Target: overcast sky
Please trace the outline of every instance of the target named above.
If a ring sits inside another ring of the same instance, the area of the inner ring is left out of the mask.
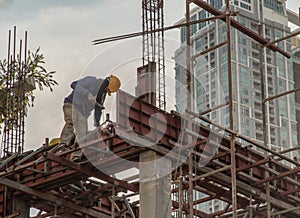
[[[110,0],[0,0],[0,59],[6,58],[7,52],[8,30],[17,25],[18,39],[24,38],[24,31],[28,30],[28,46],[30,50],[36,50],[39,46],[46,59],[45,68],[49,71],[56,71],[55,79],[60,84],[54,88],[54,92],[47,91],[35,91],[36,98],[35,107],[29,109],[29,114],[26,120],[26,137],[25,149],[35,149],[42,145],[46,137],[52,138],[59,137],[63,124],[63,115],[62,110],[63,98],[71,92],[69,85],[72,81],[86,75],[105,76],[112,72],[121,77],[124,88],[132,89],[134,80],[129,79],[135,76],[136,69],[140,64],[140,58],[142,54],[141,45],[141,38],[128,40],[95,46],[91,44],[91,40],[117,35],[141,31],[141,0],[128,0],[124,1]],[[183,17],[185,9],[185,0],[165,0],[164,14],[165,18],[165,26],[170,26]],[[167,63],[172,67],[171,52],[178,44],[179,30],[172,30],[166,34],[168,48],[170,51],[167,55]],[[297,12],[300,5],[299,0],[287,0],[287,6]]]

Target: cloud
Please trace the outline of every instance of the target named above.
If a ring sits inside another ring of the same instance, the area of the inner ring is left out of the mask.
[[[133,60],[131,64],[124,64],[125,61],[142,55],[141,38],[132,40],[93,46],[91,42],[92,40],[106,37],[141,31],[141,12],[141,0],[128,0],[124,1],[114,0],[91,0],[87,1],[77,0],[51,0],[45,1],[37,0],[0,0],[0,22],[1,26],[0,39],[0,48],[7,48],[7,32],[16,24],[18,32],[18,38],[23,38],[25,30],[28,30],[28,44],[30,49],[34,50],[41,46],[41,53],[45,54],[46,69],[50,71],[57,71],[55,78],[60,85],[51,92],[47,90],[40,92],[36,91],[36,103],[34,108],[30,108],[28,117],[26,121],[26,149],[38,148],[44,141],[44,137],[58,137],[63,125],[63,115],[62,110],[63,98],[71,91],[69,85],[74,80],[80,78],[83,74],[102,73],[114,69],[128,77],[135,74],[137,65]],[[185,12],[185,1],[181,0],[173,1],[165,1],[165,26],[170,26],[183,17]],[[171,30],[166,33],[166,37],[179,38],[179,30]],[[287,2],[290,8],[299,8],[295,1],[288,0]],[[0,58],[5,58],[7,49],[0,49]],[[93,66],[89,65],[94,62]]]
[[[13,2],[13,0],[0,0],[0,10],[2,10],[6,8],[9,4]]]
[[[93,46],[91,41],[97,38],[105,36],[110,36],[114,34],[120,34],[140,28],[139,21],[134,13],[128,14],[124,8],[127,3],[121,3],[114,5],[107,1],[98,2],[88,6],[64,5],[43,7],[38,10],[30,17],[24,20],[18,21],[18,30],[26,27],[29,31],[29,47],[34,49],[40,47],[46,58],[46,69],[57,71],[55,77],[59,83],[59,87],[55,87],[54,92],[45,91],[41,92],[36,91],[36,103],[34,108],[30,108],[28,117],[26,120],[26,149],[39,147],[44,141],[44,137],[59,137],[63,124],[63,119],[62,106],[64,97],[71,91],[69,85],[72,81],[81,77],[86,66],[99,54],[112,45]],[[105,71],[106,62],[98,63],[98,71]],[[116,12],[118,12],[120,17],[126,17],[127,23],[121,24],[125,19],[116,19]]]

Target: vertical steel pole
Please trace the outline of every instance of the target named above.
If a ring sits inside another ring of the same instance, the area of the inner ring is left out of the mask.
[[[191,50],[190,48],[191,44],[190,35],[190,24],[189,26],[190,20],[190,4],[189,0],[186,0],[186,24],[187,22],[186,31],[186,75],[186,84],[188,93],[187,94],[187,109],[190,110],[191,108],[192,103],[191,94],[191,68],[190,59],[191,53],[190,55]]]
[[[265,102],[266,94],[266,90],[265,69],[265,64],[264,66],[265,58],[265,53],[264,48],[261,44],[260,47],[260,51],[259,49],[260,55],[260,64],[259,62],[260,67],[260,71],[261,89],[261,94],[262,114],[263,134],[263,141],[265,146],[268,146],[269,139],[268,138],[269,133],[268,135],[267,119],[266,114],[267,116],[267,110],[266,105],[267,107],[267,102]],[[260,0],[259,3],[259,17],[258,34],[263,37],[264,37],[264,33],[263,22],[264,18],[263,17],[263,5],[262,0]],[[270,185],[268,181],[266,184],[266,188],[267,218],[271,218],[271,214],[270,193]],[[269,177],[269,172],[265,170],[265,178]],[[265,152],[264,152],[266,157],[269,153]],[[267,162],[266,166],[268,167],[269,164]]]
[[[7,186],[5,186],[4,189],[4,200],[3,211],[3,215],[6,216],[7,214],[7,202],[8,198],[7,200],[8,196],[7,195],[8,191],[7,190]]]
[[[8,62],[7,65],[6,83],[6,87],[9,87],[9,81],[10,63],[10,59],[11,41],[11,30],[9,30],[8,38],[8,42],[7,61]],[[8,141],[9,139],[8,134],[8,130],[6,124],[7,126],[7,119],[5,119],[4,124],[4,133],[2,143],[3,141],[3,147],[1,147],[2,151],[0,152],[3,152],[3,157],[5,154],[5,152],[8,152]],[[6,96],[6,108],[10,107],[9,106],[8,97],[9,93],[7,91]],[[7,114],[7,109],[6,112]]]
[[[22,62],[22,39],[20,41],[19,53],[18,68],[19,66],[18,72],[16,75],[17,80],[19,81],[17,89],[18,89],[16,96],[18,102],[17,105],[17,109],[16,118],[17,128],[16,133],[17,131],[16,138],[16,145],[18,145],[18,147],[17,152],[21,153],[22,152],[21,145],[21,136],[22,134],[21,129],[22,121],[21,119],[23,115],[23,96],[22,98],[24,91],[24,84],[23,84],[25,80],[24,81]]]
[[[260,69],[261,89],[262,114],[263,132],[263,137],[264,145],[267,146],[268,146],[268,130],[266,117],[267,113],[266,103],[267,104],[264,100],[266,96],[265,86],[266,88],[265,76],[264,57],[264,47],[262,46],[260,46]],[[270,195],[270,186],[268,181],[266,184],[266,191],[267,211],[267,218],[271,218],[271,214]],[[263,35],[263,25],[261,20],[260,23],[258,27],[259,29],[259,33],[262,37]],[[266,179],[269,175],[269,173],[267,170],[265,173],[265,174]],[[266,153],[265,151],[265,155],[268,155],[267,151]],[[269,165],[267,164],[266,164],[267,166]]]
[[[23,110],[22,108],[21,125],[22,140],[21,143],[21,152],[24,152],[25,134],[25,110],[26,110],[24,106],[22,106]],[[26,65],[27,67],[27,63],[28,41],[28,33],[29,32],[25,31],[24,48],[24,77],[26,77],[28,72],[27,73]],[[23,99],[25,98],[25,94],[23,92]]]
[[[179,178],[179,197],[178,195],[179,201],[179,214],[178,218],[183,218],[182,211],[183,213],[183,183],[182,170],[182,166],[180,166],[179,173],[180,171],[179,175],[180,173]]]
[[[15,67],[17,63],[16,62],[16,43],[17,33],[16,26],[14,26],[14,33],[13,52],[13,59],[12,57],[13,69],[12,74],[11,89],[14,86],[17,73],[17,68]],[[12,125],[12,127],[10,136],[11,138],[11,140],[12,152],[15,153],[17,152],[17,146],[18,148],[17,142],[18,130],[18,126],[13,127]],[[12,113],[12,122],[18,122],[17,119],[18,109],[17,107],[17,111]],[[12,95],[12,99],[13,97],[11,104],[12,107],[13,105],[16,100],[16,93],[13,93],[13,90],[11,90],[13,94]]]
[[[189,157],[189,186],[188,190],[189,194],[189,218],[193,218],[194,217],[193,214],[193,181],[192,183],[193,176],[193,154],[191,153]]]
[[[112,189],[112,198],[111,205],[112,203],[111,212],[112,213],[111,216],[113,218],[115,218],[115,197],[116,193],[115,190],[115,186],[113,186]]]
[[[233,96],[232,74],[231,57],[231,30],[230,9],[230,4],[229,0],[226,0],[226,14],[227,36],[227,42],[228,52],[228,83],[229,95],[228,97],[229,103],[230,129],[234,130],[234,116],[233,111],[234,113]],[[232,202],[233,218],[237,218],[237,201],[236,180],[236,169],[235,148],[235,136],[231,134],[230,139],[230,143],[231,163],[231,167],[232,195]]]
[[[191,89],[191,70],[190,59],[191,53],[190,55],[191,50],[190,48],[191,44],[190,35],[190,24],[189,26],[190,18],[190,1],[186,0],[186,24],[187,22],[186,31],[186,70],[187,76],[186,74],[186,79],[187,85],[186,83],[187,89],[187,110],[191,110],[192,105],[192,101],[191,94],[192,96]],[[192,152],[189,157],[189,186],[188,190],[189,212],[189,218],[193,218],[193,190],[192,175],[193,171],[192,166]]]

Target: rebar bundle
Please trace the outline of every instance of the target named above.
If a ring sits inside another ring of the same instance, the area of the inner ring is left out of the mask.
[[[24,47],[22,39],[20,40],[19,45],[19,51],[17,51],[17,35],[16,27],[14,27],[13,34],[11,30],[9,30],[8,41],[8,47],[6,69],[2,69],[2,72],[5,83],[4,87],[5,91],[5,99],[6,103],[4,115],[4,122],[1,149],[1,156],[9,156],[15,153],[22,153],[24,150],[24,124],[25,124],[24,120],[26,112],[26,107],[24,99],[25,99],[26,85],[26,68],[25,70],[27,55],[27,32],[25,32]]]

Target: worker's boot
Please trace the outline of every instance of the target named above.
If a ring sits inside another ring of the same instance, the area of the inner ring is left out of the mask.
[[[55,152],[61,152],[65,151],[68,147],[65,143],[59,143],[54,149]]]

